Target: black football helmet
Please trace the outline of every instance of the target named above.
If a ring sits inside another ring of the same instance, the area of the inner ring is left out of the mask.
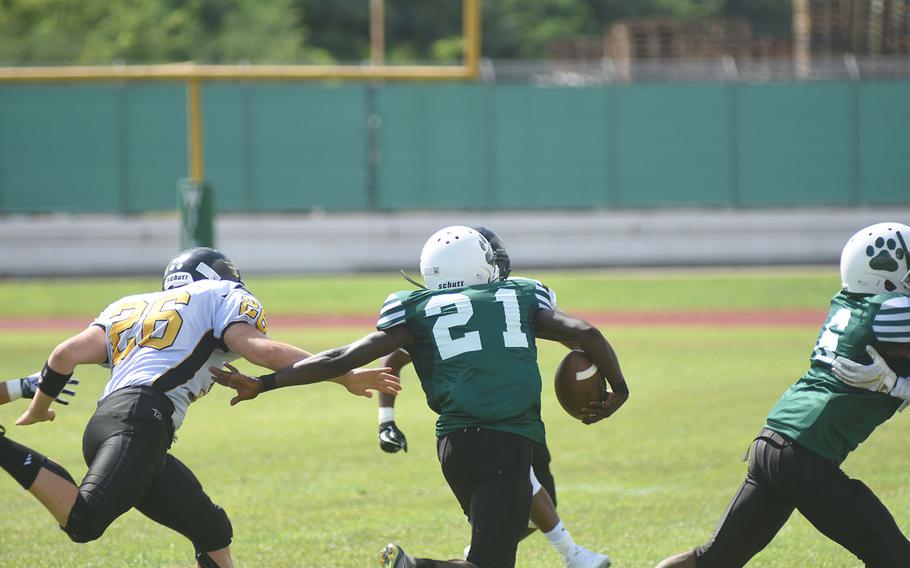
[[[197,247],[183,251],[168,263],[163,275],[162,290],[167,290],[185,285],[195,281],[206,280],[227,280],[243,284],[239,270],[233,262],[220,251],[205,247]]]
[[[494,254],[494,262],[498,267],[500,280],[506,280],[509,276],[511,272],[511,264],[509,256],[501,239],[496,233],[488,228],[481,226],[472,228],[482,235],[491,244]]]

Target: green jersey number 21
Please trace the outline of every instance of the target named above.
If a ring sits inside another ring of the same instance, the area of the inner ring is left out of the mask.
[[[445,360],[467,352],[479,351],[483,349],[479,331],[471,331],[459,338],[452,338],[451,328],[466,325],[474,313],[470,298],[466,294],[453,293],[434,296],[425,305],[425,313],[427,317],[439,316],[433,327],[433,334],[441,359]],[[528,335],[521,331],[520,312],[518,300],[514,289],[499,289],[495,295],[496,301],[503,304],[504,327],[502,334],[505,347],[512,348],[529,348]],[[455,313],[441,315],[442,308],[451,305],[455,307]]]

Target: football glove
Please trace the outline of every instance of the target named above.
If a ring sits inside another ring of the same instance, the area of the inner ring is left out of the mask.
[[[871,346],[867,346],[866,351],[872,359],[872,364],[864,365],[842,357],[836,357],[831,367],[839,380],[851,386],[863,389],[891,395],[897,381],[897,377],[877,351]]]
[[[40,371],[27,377],[19,379],[22,394],[22,398],[29,399],[33,398],[38,389],[38,382],[40,375]],[[72,390],[64,388],[61,392],[60,396],[56,398],[56,402],[63,405],[68,405],[69,401],[63,398],[63,396],[73,397],[76,393]],[[78,385],[79,381],[72,377],[67,383],[71,385]]]
[[[403,449],[407,453],[407,441],[405,435],[396,425],[394,421],[380,423],[379,430],[379,439],[380,447],[384,452],[391,453],[396,453]]]

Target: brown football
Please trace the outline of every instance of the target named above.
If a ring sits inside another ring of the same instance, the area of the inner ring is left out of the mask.
[[[605,379],[583,351],[573,350],[568,353],[561,362],[557,369],[555,377],[555,390],[557,398],[564,410],[577,419],[581,419],[581,410],[587,407],[589,402],[602,401],[606,399],[607,392]]]

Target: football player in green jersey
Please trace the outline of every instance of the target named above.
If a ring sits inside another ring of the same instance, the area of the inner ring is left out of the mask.
[[[665,560],[657,568],[741,568],[770,542],[796,508],[819,530],[857,556],[867,567],[894,568],[910,566],[910,544],[885,506],[862,481],[849,478],[839,467],[843,460],[901,405],[901,399],[882,393],[873,376],[868,385],[841,383],[832,368],[837,360],[861,382],[862,369],[843,360],[853,359],[863,363],[871,346],[883,353],[897,374],[910,374],[910,268],[910,227],[897,223],[880,223],[860,230],[845,244],[840,263],[843,288],[831,301],[831,307],[810,359],[810,369],[777,401],[748,454],[748,474],[707,544]],[[893,392],[894,379],[887,390]]]
[[[218,381],[237,390],[232,405],[274,388],[306,384],[345,368],[370,362],[405,346],[411,356],[430,408],[439,414],[436,426],[438,454],[445,478],[472,524],[471,546],[467,560],[442,561],[413,558],[396,545],[390,543],[380,555],[384,566],[396,568],[424,568],[452,566],[487,568],[513,568],[518,542],[526,531],[531,501],[530,469],[535,445],[544,443],[544,426],[540,416],[541,381],[536,359],[536,338],[578,343],[607,379],[612,389],[606,401],[591,403],[582,418],[589,424],[612,415],[627,400],[628,392],[614,350],[597,329],[586,322],[549,309],[548,298],[533,280],[499,280],[490,243],[474,229],[455,225],[441,230],[429,238],[421,253],[421,271],[427,290],[393,293],[384,302],[377,325],[377,331],[351,344],[323,352],[275,373],[252,379],[228,366],[229,371],[210,369]]]
[[[555,481],[550,469],[550,453],[547,445],[538,445],[534,447],[531,473],[532,499],[529,527],[525,535],[529,535],[538,528],[561,557],[567,568],[605,568],[611,565],[610,557],[592,551],[576,543],[562,521],[556,510],[556,494]],[[380,449],[388,453],[407,452],[407,439],[396,423],[394,417],[394,407],[397,397],[380,392],[378,398],[379,430],[378,434]],[[472,227],[489,241],[492,248],[500,280],[510,279],[511,261],[502,239],[491,229],[482,227]],[[383,358],[379,366],[390,368],[393,375],[400,376],[402,368],[411,363],[411,355],[403,348]],[[542,298],[546,296],[550,309],[557,309],[556,296],[552,290],[537,282],[537,291]],[[470,547],[465,550],[466,557]]]

